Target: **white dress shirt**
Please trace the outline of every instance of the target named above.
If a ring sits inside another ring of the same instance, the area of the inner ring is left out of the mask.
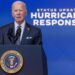
[[[25,21],[25,19],[22,24],[20,26],[21,26],[21,31],[20,40],[21,42],[23,34],[25,27],[25,23],[26,25]],[[15,29],[15,35],[18,27],[19,27],[19,24],[16,22],[14,22],[15,27],[14,25]]]

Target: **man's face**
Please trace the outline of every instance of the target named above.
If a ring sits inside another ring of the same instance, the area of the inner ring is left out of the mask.
[[[24,20],[25,15],[26,17],[26,9],[24,5],[24,4],[21,3],[17,3],[13,5],[12,8],[12,15],[17,23],[22,23]]]

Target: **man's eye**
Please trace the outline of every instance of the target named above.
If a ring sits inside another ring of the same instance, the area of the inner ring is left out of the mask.
[[[13,10],[16,12],[17,12],[17,10]]]
[[[20,10],[18,11],[22,11],[24,10]]]
[[[22,11],[24,10],[19,10],[21,9],[17,10],[14,10],[14,12]]]

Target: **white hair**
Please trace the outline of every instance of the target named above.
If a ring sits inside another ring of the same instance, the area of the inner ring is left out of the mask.
[[[19,3],[23,4],[26,9],[26,3],[25,3],[22,1],[15,1],[14,3],[13,1],[12,8],[15,4]]]

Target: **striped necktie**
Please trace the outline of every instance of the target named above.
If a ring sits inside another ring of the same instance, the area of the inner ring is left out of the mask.
[[[20,45],[21,40],[20,42],[21,30],[21,26],[19,25],[16,32],[15,39],[16,43],[14,44],[19,45]]]

